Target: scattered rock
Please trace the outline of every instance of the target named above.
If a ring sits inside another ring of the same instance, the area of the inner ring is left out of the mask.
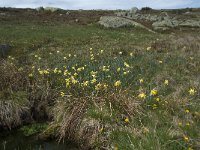
[[[75,19],[75,22],[79,22],[79,19]]]
[[[6,16],[6,13],[0,13],[0,16]]]
[[[69,10],[67,13],[66,11],[66,15],[70,15],[70,14]]]

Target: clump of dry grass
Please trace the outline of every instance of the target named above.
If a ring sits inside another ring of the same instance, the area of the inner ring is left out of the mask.
[[[0,115],[0,127],[7,128],[11,129],[12,128],[16,126],[21,125],[24,120],[22,119],[26,119],[30,117],[29,110],[29,104],[27,90],[27,77],[25,76],[24,75],[23,71],[18,71],[17,67],[10,63],[6,61],[1,61],[0,64]]]

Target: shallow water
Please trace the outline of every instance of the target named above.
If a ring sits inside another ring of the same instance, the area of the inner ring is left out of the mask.
[[[27,137],[23,135],[20,131],[12,131],[10,132],[6,132],[0,133],[0,150],[78,150],[74,144],[70,143],[62,143],[58,144],[56,141],[50,140],[46,141],[38,140],[34,137]]]

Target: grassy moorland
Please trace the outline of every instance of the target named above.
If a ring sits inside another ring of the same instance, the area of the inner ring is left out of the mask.
[[[129,150],[133,149],[144,150],[193,150],[200,148],[200,52],[200,46],[199,29],[192,29],[170,31],[163,33],[152,33],[142,29],[134,28],[105,29],[95,23],[101,15],[111,14],[114,12],[94,12],[88,11],[80,12],[74,11],[70,15],[75,17],[64,17],[58,13],[38,13],[34,11],[16,10],[9,11],[3,10],[8,16],[0,16],[0,43],[9,43],[12,47],[8,57],[0,60],[0,126],[2,130],[20,127],[29,135],[36,132],[42,138],[54,137],[61,142],[70,140],[78,144],[81,149],[110,149]],[[42,128],[33,126],[35,131],[22,126],[29,124],[42,123]],[[75,21],[78,17],[79,21]]]

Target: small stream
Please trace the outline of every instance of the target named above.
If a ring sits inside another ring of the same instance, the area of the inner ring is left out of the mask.
[[[0,150],[78,150],[74,144],[70,143],[59,143],[59,145],[56,141],[50,140],[46,141],[36,140],[38,139],[33,136],[29,137],[23,136],[25,135],[21,132],[17,130],[13,130],[15,131],[5,132],[0,132]]]

